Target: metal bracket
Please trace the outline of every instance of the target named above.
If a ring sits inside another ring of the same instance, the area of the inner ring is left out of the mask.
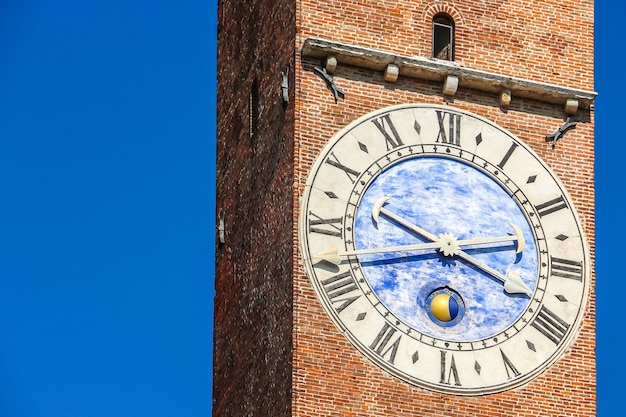
[[[327,86],[332,92],[334,97],[335,103],[337,103],[339,98],[344,99],[345,95],[343,91],[341,90],[335,85],[333,77],[327,72],[325,68],[314,67],[313,70],[325,81]]]
[[[220,245],[225,243],[225,220],[224,222],[225,216],[225,212],[222,210],[220,210],[219,215],[219,223],[218,227],[219,241]]]
[[[289,88],[288,81],[288,71],[284,71],[286,72],[281,72],[282,77],[281,88],[283,103],[283,104],[287,104],[289,100],[288,99],[288,86]]]
[[[562,138],[565,133],[571,129],[575,129],[578,122],[571,122],[568,116],[565,123],[557,129],[557,131],[553,133],[546,136],[545,139],[548,142],[552,142],[552,148],[554,149],[557,141]]]

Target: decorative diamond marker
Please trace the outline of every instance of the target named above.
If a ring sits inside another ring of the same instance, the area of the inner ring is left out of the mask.
[[[561,234],[560,234],[555,238],[561,241],[567,240],[568,236]]]
[[[335,193],[331,191],[328,191],[324,193],[329,197],[329,198],[334,199],[338,198],[336,194]]]
[[[527,180],[527,184],[534,183],[536,179],[537,176],[535,175],[531,175],[533,176],[529,176]]]
[[[415,363],[419,360],[419,355],[418,351],[415,351],[412,356],[412,362]]]
[[[561,296],[560,294],[555,296],[558,300],[562,302],[566,302],[568,301],[566,297],[562,295]]]
[[[481,367],[480,365],[476,360],[474,367],[474,368],[478,375],[480,375],[481,371]]]
[[[360,142],[358,142],[359,146],[359,148],[364,152],[369,154],[368,149],[366,145]]]
[[[357,321],[361,321],[365,318],[366,314],[365,312],[358,314],[356,319]]]
[[[533,343],[527,340],[526,341],[527,347],[534,352],[536,352],[536,351],[535,347]]]
[[[475,140],[476,138],[476,145],[479,145],[482,141],[482,134],[480,133],[476,136]]]
[[[415,121],[414,126],[415,131],[419,134],[421,133],[421,127],[417,121]]]

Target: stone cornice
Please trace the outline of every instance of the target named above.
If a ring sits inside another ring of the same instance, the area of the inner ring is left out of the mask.
[[[589,109],[598,93],[513,77],[464,67],[455,62],[421,57],[406,57],[389,52],[316,38],[309,38],[304,41],[301,51],[302,56],[307,57],[322,58],[335,64],[344,64],[384,72],[386,80],[392,82],[399,76],[443,82],[443,89],[446,94],[454,94],[457,87],[469,88],[501,95],[501,105],[508,105],[507,98],[521,97],[551,103],[564,105],[566,113],[574,113],[578,108]],[[334,69],[327,64],[327,70],[332,73]]]

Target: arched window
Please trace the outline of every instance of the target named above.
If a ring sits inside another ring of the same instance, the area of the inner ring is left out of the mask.
[[[451,17],[446,14],[439,13],[433,18],[432,41],[433,58],[452,61],[454,60],[454,23]]]

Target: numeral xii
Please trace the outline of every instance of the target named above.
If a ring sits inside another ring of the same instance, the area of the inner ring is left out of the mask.
[[[461,122],[461,115],[444,111],[437,110],[436,112],[439,126],[439,130],[436,142],[446,143],[454,145],[460,146]]]

